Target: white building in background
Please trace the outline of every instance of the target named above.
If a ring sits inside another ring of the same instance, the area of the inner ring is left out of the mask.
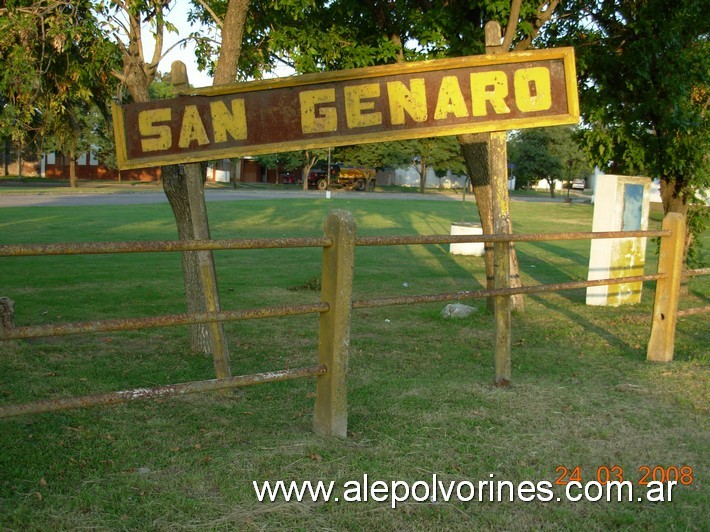
[[[535,190],[548,191],[550,190],[550,185],[546,179],[540,179],[533,187]],[[554,180],[554,191],[563,191],[563,182],[559,180]]]
[[[378,179],[377,183],[381,185],[391,185],[409,187],[420,187],[420,174],[413,165],[406,168],[398,168],[391,172],[378,173]],[[434,169],[429,168],[426,176],[425,188],[460,189],[466,186],[467,177],[454,174],[450,171],[442,178],[437,177]],[[516,180],[513,175],[509,180],[509,190],[514,190]]]
[[[427,172],[425,188],[443,188],[447,189],[458,188],[464,188],[466,177],[459,176],[447,171],[446,177],[438,178],[433,168],[429,168]],[[420,183],[420,174],[414,166],[404,168],[397,168],[394,172],[394,182],[389,183],[393,185],[411,187],[419,187]]]

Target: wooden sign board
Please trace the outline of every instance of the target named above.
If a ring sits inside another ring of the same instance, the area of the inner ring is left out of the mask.
[[[474,56],[314,74],[194,90],[178,98],[117,106],[113,110],[118,166],[125,169],[364,143],[578,123],[579,113],[573,48],[560,48],[506,54]]]

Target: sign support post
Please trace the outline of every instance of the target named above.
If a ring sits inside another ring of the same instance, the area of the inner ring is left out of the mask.
[[[510,233],[510,225],[507,164],[507,130],[489,132],[488,148],[492,197],[493,228],[496,235]],[[503,387],[510,385],[511,375],[511,299],[508,294],[494,297],[494,313],[495,385]],[[495,242],[494,247],[494,288],[510,288],[510,242]],[[500,24],[492,20],[485,25],[486,52],[490,54],[500,54],[504,52],[501,46],[502,37]]]
[[[188,224],[192,231],[191,235],[181,235],[182,237],[197,240],[206,240],[211,238],[208,222],[203,183],[203,166],[199,163],[179,165],[177,175],[172,177],[171,184],[164,178],[164,187],[170,201],[171,195],[178,194],[186,196],[187,212],[181,211],[175,215],[184,219],[178,221],[178,226]],[[202,250],[182,253],[190,255],[183,257],[184,268],[196,268],[198,274],[199,290],[186,286],[186,293],[191,297],[203,300],[193,302],[200,310],[209,313],[217,313],[220,309],[218,287],[212,250]],[[222,322],[215,321],[196,326],[195,339],[191,330],[192,348],[207,349],[212,356],[216,379],[231,377],[231,373],[228,347]],[[185,64],[177,61],[172,64],[171,72],[173,81],[179,89],[189,87]]]

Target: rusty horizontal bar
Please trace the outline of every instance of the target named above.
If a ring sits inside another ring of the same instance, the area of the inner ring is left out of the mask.
[[[596,239],[617,238],[646,237],[655,237],[670,236],[670,231],[660,230],[656,231],[626,231],[604,232],[582,232],[548,233],[497,235],[429,235],[397,236],[362,236],[356,238],[356,246],[364,246],[407,245],[430,244],[505,242],[524,242]]]
[[[311,247],[331,247],[332,241],[326,237],[306,237],[300,238],[232,239],[208,240],[143,241],[33,244],[18,244],[0,245],[0,256],[26,256],[100,254],[146,252],[167,252],[209,250],[263,249]],[[671,236],[668,231],[619,231],[617,232],[581,232],[501,235],[425,235],[403,236],[365,236],[356,238],[356,246],[365,246],[465,243],[482,242],[519,242],[616,238]]]
[[[701,269],[696,269],[684,270],[683,273],[683,277],[685,278],[695,276],[710,275],[710,268],[699,268]]]
[[[167,315],[151,317],[133,318],[43,325],[18,327],[7,329],[0,328],[0,340],[20,339],[105,332],[111,332],[197,324],[202,323],[234,321],[327,312],[330,308],[326,302],[293,306],[277,306],[234,311],[222,311],[214,313],[203,313]]]
[[[146,252],[164,252],[210,250],[264,249],[310,247],[330,247],[333,242],[327,237],[305,237],[298,238],[231,239],[207,240],[148,241],[67,243],[0,245],[0,256],[26,256],[100,254]]]
[[[677,317],[684,317],[693,315],[697,315],[706,313],[710,313],[710,306],[706,306],[704,307],[700,307],[688,309],[680,310],[677,311]]]
[[[448,293],[427,295],[380,298],[353,301],[353,309],[381,307],[422,303],[426,303],[483,298],[493,296],[549,292],[582,288],[592,286],[608,285],[656,280],[666,277],[666,274],[651,274],[649,275],[572,282],[496,289],[487,289],[475,291],[464,291]]]
[[[321,375],[327,373],[327,368],[323,364],[314,366],[268,372],[217,379],[199,381],[147,388],[143,388],[85,396],[50,399],[15,405],[0,405],[0,418],[57,411],[71,409],[125,403],[137,400],[161,398],[228,389],[233,388]]]

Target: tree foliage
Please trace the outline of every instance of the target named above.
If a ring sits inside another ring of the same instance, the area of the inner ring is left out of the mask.
[[[685,247],[686,257],[695,255],[692,248],[696,235],[704,230],[708,218],[704,207],[694,207],[697,190],[710,187],[710,117],[707,112],[710,101],[710,19],[703,3],[696,0],[623,0],[617,2],[569,0],[565,3],[566,15],[550,26],[545,42],[552,44],[572,44],[576,45],[581,109],[587,127],[584,137],[586,148],[596,164],[615,173],[640,174],[660,178],[664,211],[685,214],[689,230]]]
[[[565,3],[566,14],[551,25],[545,40],[551,44],[572,44],[576,46],[581,109],[587,127],[584,137],[586,147],[595,163],[614,172],[659,177],[662,182],[664,207],[666,211],[684,212],[697,187],[709,187],[710,118],[707,111],[710,100],[710,19],[702,3],[695,0],[624,0],[616,2],[571,0]]]
[[[53,148],[73,152],[86,143],[87,117],[97,111],[102,118],[107,116],[108,103],[115,89],[115,83],[110,74],[118,59],[116,48],[102,33],[89,0],[58,0],[50,1],[17,0],[8,2],[0,10],[0,54],[5,59],[0,73],[0,93],[2,97],[2,111],[0,115],[0,129],[3,135],[25,143],[50,138]]]
[[[166,31],[175,31],[175,27],[167,21],[166,16],[169,11],[171,0],[94,0],[94,8],[102,19],[102,31],[116,43],[120,51],[121,62],[110,72],[128,91],[134,102],[144,102],[150,99],[148,88],[155,78],[160,61],[164,54],[164,39]],[[144,34],[147,30],[151,32],[154,42],[152,51],[144,49]]]
[[[394,12],[388,2],[362,2],[351,0],[342,0],[334,2],[321,0],[282,0],[276,3],[268,0],[251,0],[246,23],[239,71],[241,79],[258,78],[283,63],[301,73],[362,67],[395,62],[403,48],[394,35],[394,30],[372,32],[373,24],[381,26],[389,25],[388,19]],[[209,24],[212,17],[223,18],[226,6],[223,0],[195,0],[191,20]],[[208,36],[196,36],[198,41],[199,63],[211,72],[214,68],[219,42]]]
[[[240,66],[240,78],[257,78],[282,63],[289,65],[298,73],[354,68],[422,59],[476,54],[484,52],[484,28],[486,21],[495,20],[506,26],[512,14],[515,21],[506,40],[506,46],[526,47],[551,15],[559,0],[389,0],[377,0],[366,2],[355,0],[252,0],[246,22]],[[191,20],[209,24],[214,18],[223,19],[226,7],[225,0],[194,0]],[[197,40],[200,65],[213,70],[219,43],[212,35],[192,35]]]
[[[416,170],[419,175],[420,181],[419,190],[423,193],[426,185],[427,175],[431,168],[437,176],[442,177],[449,171],[461,175],[466,173],[466,168],[456,136],[430,138],[416,139],[402,142],[410,153],[410,163]]]

